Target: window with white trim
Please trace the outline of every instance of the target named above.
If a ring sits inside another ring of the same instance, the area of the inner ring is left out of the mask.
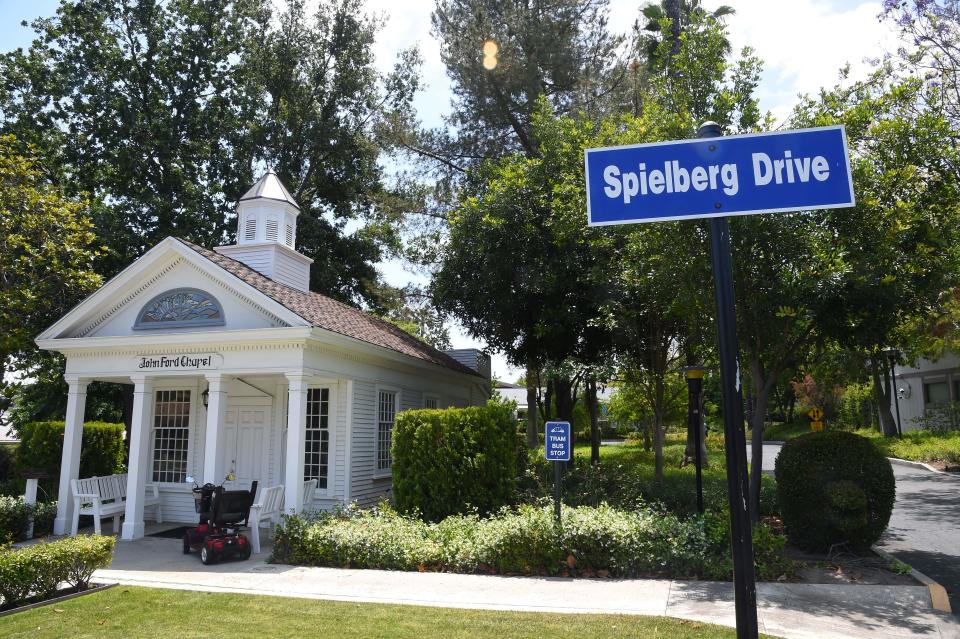
[[[326,489],[328,480],[330,435],[329,426],[329,388],[309,388],[307,394],[307,402],[305,440],[304,480],[318,479],[318,489]]]
[[[392,433],[396,415],[397,401],[397,391],[380,390],[378,400],[378,427],[376,465],[377,470],[387,472],[391,469],[392,461],[391,449]]]
[[[436,396],[424,395],[423,406],[426,409],[439,409],[439,398]]]
[[[158,390],[155,395],[154,414],[154,447],[152,481],[157,482],[165,482],[182,483],[186,476],[187,468],[191,395],[190,390]]]

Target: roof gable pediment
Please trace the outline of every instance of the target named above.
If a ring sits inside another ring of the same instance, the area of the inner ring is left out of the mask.
[[[204,259],[175,239],[169,237],[133,263],[74,308],[39,336],[39,340],[166,333],[203,330],[227,330],[311,325],[307,321],[267,296]]]

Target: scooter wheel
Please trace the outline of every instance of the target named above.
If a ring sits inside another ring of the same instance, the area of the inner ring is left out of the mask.
[[[208,549],[206,545],[201,547],[201,560],[204,565],[208,565],[216,563],[216,557],[214,553]]]
[[[183,537],[182,544],[182,550],[183,554],[189,554],[191,550],[190,541],[190,536],[189,532],[185,532]]]

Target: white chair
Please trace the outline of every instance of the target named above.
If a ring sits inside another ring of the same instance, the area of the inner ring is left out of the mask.
[[[259,530],[261,522],[268,523],[271,530],[279,522],[282,509],[284,486],[280,485],[258,490],[257,501],[250,508],[249,524],[251,536],[251,543],[253,552],[257,553],[261,551]]]
[[[318,486],[318,479],[312,479],[304,482],[302,492],[302,498],[301,502],[303,510],[312,510],[312,507],[315,493]]]

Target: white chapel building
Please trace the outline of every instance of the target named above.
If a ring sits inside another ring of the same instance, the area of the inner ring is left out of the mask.
[[[144,494],[158,485],[164,521],[196,522],[188,477],[219,484],[229,472],[237,477],[226,485],[246,489],[255,480],[262,487],[284,485],[284,512],[330,508],[337,504],[371,505],[391,490],[391,429],[399,410],[481,405],[490,397],[489,358],[471,349],[443,353],[386,321],[309,290],[311,260],[295,250],[298,205],[274,173],[268,171],[238,203],[237,244],[209,249],[172,237],[164,239],[36,338],[39,347],[64,354],[69,391],[55,534],[69,532],[73,515],[69,480],[77,478],[87,385],[94,380],[135,386],[123,539],[144,536]],[[319,480],[313,503],[301,504],[303,481]]]

